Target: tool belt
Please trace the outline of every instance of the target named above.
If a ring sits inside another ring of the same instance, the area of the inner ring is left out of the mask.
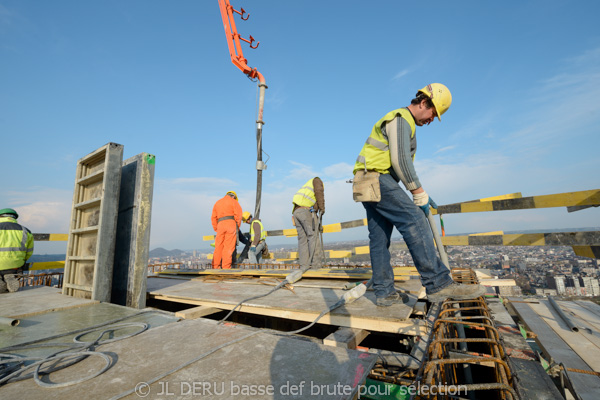
[[[216,221],[219,222],[226,220],[231,220],[229,219],[233,220],[235,219],[234,216],[225,216],[220,218]]]
[[[379,179],[380,173],[375,171],[359,170],[354,174],[353,185],[353,198],[355,202],[379,202],[381,199],[380,184]]]

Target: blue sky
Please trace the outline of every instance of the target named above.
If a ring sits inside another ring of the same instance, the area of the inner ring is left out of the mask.
[[[262,218],[267,230],[291,228],[291,197],[310,178],[319,175],[326,184],[326,224],[364,218],[363,206],[352,201],[350,180],[354,161],[374,123],[389,110],[408,105],[416,91],[430,82],[442,82],[453,92],[453,105],[440,121],[418,129],[416,168],[424,188],[439,205],[516,192],[531,196],[599,188],[600,52],[599,1],[442,2],[362,1],[232,1],[233,8],[249,11],[249,21],[235,20],[242,37],[254,36],[261,43],[255,51],[243,45],[248,64],[263,73],[267,86],[264,114],[263,146],[268,167],[264,174]],[[213,234],[209,219],[213,203],[231,189],[238,192],[243,209],[253,211],[256,186],[256,144],[255,131],[257,87],[231,63],[217,1],[115,0],[93,1],[59,0],[0,0],[0,129],[2,141],[0,206],[17,208],[21,222],[37,233],[67,233],[77,160],[109,142],[124,144],[124,159],[145,151],[156,156],[151,247],[190,249],[207,247],[201,236]],[[569,214],[562,209],[448,215],[444,217],[447,233],[532,229],[539,230],[599,226],[599,207]],[[325,235],[325,241],[367,239],[366,227]],[[50,244],[39,244],[37,253],[54,252]],[[296,239],[272,239],[276,243],[294,243]]]

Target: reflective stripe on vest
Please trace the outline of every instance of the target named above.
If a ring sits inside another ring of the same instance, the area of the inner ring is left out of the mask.
[[[308,181],[293,197],[293,203],[299,206],[304,207],[309,207],[313,206],[316,202],[316,197],[314,191],[313,178]]]
[[[0,247],[0,252],[17,252],[21,251],[26,252],[34,250],[32,249],[28,249],[27,246],[28,233],[25,227],[20,226],[22,230],[22,234],[21,245],[20,247]]]
[[[259,225],[261,230],[261,234],[260,241],[265,240],[266,236],[266,232],[264,229],[264,227],[261,221],[257,220],[253,220],[255,221],[252,221],[250,231],[251,239],[250,237],[251,242],[254,242],[255,233],[254,230],[254,224],[255,222],[259,223]]]
[[[398,115],[407,121],[411,129],[411,140],[415,136],[415,123],[412,114],[405,108],[401,108],[388,113],[373,126],[372,131],[369,137],[366,141],[356,161],[353,172],[355,174],[357,170],[364,169],[376,171],[383,174],[387,174],[391,165],[391,161],[389,151],[389,143],[387,135],[381,129],[384,124],[393,121]]]

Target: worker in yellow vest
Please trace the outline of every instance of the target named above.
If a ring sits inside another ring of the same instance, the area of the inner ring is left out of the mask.
[[[433,83],[419,90],[409,106],[389,112],[375,124],[355,163],[354,170],[354,199],[361,202],[366,210],[369,234],[369,242],[373,284],[378,306],[387,306],[408,301],[407,295],[396,292],[394,285],[394,277],[389,249],[391,236],[394,226],[402,234],[418,271],[430,301],[436,302],[451,298],[460,300],[478,297],[484,294],[485,288],[479,285],[463,285],[454,282],[450,274],[449,267],[445,266],[437,255],[430,226],[427,220],[430,207],[438,207],[424,190],[415,171],[413,161],[416,150],[415,126],[429,125],[436,116],[439,121],[450,106],[452,99],[449,89],[443,84]],[[412,200],[398,184],[400,180],[412,196]]]
[[[248,252],[248,262],[251,264],[259,264],[266,246],[266,240],[267,234],[260,219],[256,218],[253,218],[250,212],[247,211],[243,213],[242,220],[250,225],[250,248]]]
[[[293,197],[293,223],[297,230],[298,242],[299,263],[302,268],[316,265],[322,261],[322,249],[318,249],[318,231],[321,218],[325,211],[324,186],[322,181],[318,176],[309,180]]]
[[[23,269],[27,267],[27,260],[32,256],[34,249],[34,238],[29,229],[17,223],[18,213],[13,209],[10,208],[0,209],[0,293],[9,292],[16,292],[19,288],[19,283],[17,276]]]

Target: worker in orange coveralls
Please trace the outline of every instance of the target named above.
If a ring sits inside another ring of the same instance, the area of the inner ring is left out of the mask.
[[[232,254],[237,244],[238,230],[241,224],[242,216],[242,209],[238,201],[237,194],[232,191],[228,191],[225,196],[216,202],[213,208],[211,219],[214,231],[216,232],[215,247],[212,263],[213,269],[223,268],[224,269],[231,269],[232,261]]]

